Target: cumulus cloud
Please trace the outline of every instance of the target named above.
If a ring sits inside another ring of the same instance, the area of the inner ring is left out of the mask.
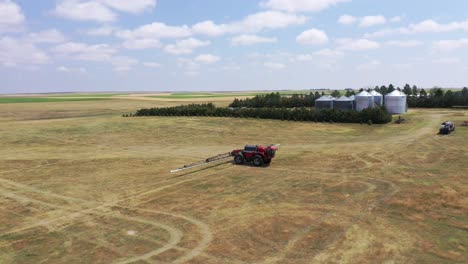
[[[219,61],[221,58],[217,56],[209,54],[202,54],[198,56],[194,59],[194,60],[199,63],[206,64],[213,64]]]
[[[231,40],[231,44],[235,46],[246,45],[251,45],[265,43],[273,43],[277,42],[277,39],[275,38],[262,37],[255,35],[245,34],[232,38]]]
[[[325,49],[324,49],[314,52],[314,55],[323,57],[332,58],[336,58],[344,56],[344,53],[341,51],[327,48]]]
[[[8,37],[0,38],[0,64],[6,67],[26,66],[35,65],[45,64],[50,62],[50,59],[48,55],[33,44],[31,42],[19,39]]]
[[[135,14],[140,13],[149,8],[154,8],[156,5],[156,0],[134,0],[130,1],[114,0],[61,0],[56,4],[54,12],[57,15],[64,18],[74,20],[105,22],[109,22],[117,20],[117,15],[113,10]]]
[[[232,22],[227,24],[216,24],[212,21],[203,21],[192,26],[193,33],[211,36],[218,36],[226,34],[251,33],[255,33],[267,29],[274,29],[285,28],[292,25],[302,25],[307,21],[307,17],[294,14],[290,14],[276,11],[263,11],[265,12],[260,12],[250,15],[239,21]]]
[[[359,19],[355,17],[350,15],[343,15],[339,17],[338,22],[340,24],[345,25],[349,25],[354,23]]]
[[[336,42],[340,43],[339,48],[341,50],[358,51],[363,50],[367,50],[376,49],[380,47],[380,43],[366,39],[340,39]]]
[[[169,26],[164,23],[156,22],[150,24],[144,25],[132,30],[121,30],[116,33],[118,37],[126,39],[145,38],[161,39],[166,38],[181,38],[190,36],[192,34],[190,29],[187,25],[179,26]]]
[[[404,19],[400,16],[397,16],[390,18],[390,22],[393,23],[398,23],[402,21]]]
[[[32,43],[61,43],[66,41],[66,39],[64,35],[59,31],[55,29],[51,29],[43,31],[34,33],[29,33],[27,39]]]
[[[190,54],[194,51],[192,50],[202,47],[207,46],[211,44],[210,41],[203,41],[193,38],[188,38],[190,39],[179,40],[174,44],[167,45],[164,49],[167,53],[176,54],[180,55],[181,54]]]
[[[337,4],[352,1],[350,0],[268,0],[260,3],[261,6],[265,8],[284,11],[291,12],[314,12],[321,11]]]
[[[312,28],[314,29],[310,29],[303,32],[298,36],[297,35],[296,41],[301,44],[308,45],[312,45],[323,44],[327,43],[329,39],[327,35],[324,31],[317,29]]]
[[[54,13],[58,16],[68,19],[74,20],[89,21],[106,22],[110,22],[116,20],[117,16],[113,11],[103,4],[99,2],[93,1],[88,1],[84,2],[77,0],[65,0],[58,3],[55,8]]]
[[[103,27],[94,28],[86,30],[84,33],[91,36],[109,36],[113,34],[117,30],[115,27],[107,26],[101,26]]]
[[[81,67],[77,68],[68,67],[64,66],[60,66],[55,69],[60,72],[71,73],[79,73],[83,74],[87,72],[85,68]]]
[[[287,66],[281,63],[271,62],[267,62],[263,64],[265,65],[264,66],[271,69],[277,70],[282,69],[286,67]]]
[[[424,44],[422,41],[416,40],[397,40],[393,41],[388,41],[386,44],[390,46],[404,48],[410,48],[420,46]]]
[[[385,29],[383,30],[371,33],[368,33],[364,36],[367,38],[379,37],[383,37],[400,34],[406,34],[406,35],[422,33],[439,33],[456,31],[460,30],[464,31],[468,31],[468,20],[451,22],[452,23],[442,24],[437,22],[434,20],[430,19],[414,24],[410,24],[409,26],[405,27]]]
[[[378,16],[366,16],[361,18],[359,26],[362,27],[369,27],[377,25],[385,24],[386,23],[386,19],[385,17],[381,15],[376,15]]]
[[[124,12],[133,13],[135,14],[140,13],[148,9],[152,9],[152,8],[156,7],[157,1],[155,0],[130,0],[132,1],[126,0],[97,0],[100,2],[111,8]]]
[[[125,41],[124,41],[122,45],[124,48],[132,50],[139,50],[151,48],[158,48],[162,46],[161,42],[157,39],[129,39]]]
[[[117,49],[114,48],[107,44],[100,44],[90,45],[85,43],[71,42],[66,43],[55,46],[52,50],[57,54],[75,59],[89,61],[110,61],[113,55],[117,54]]]
[[[434,43],[434,47],[436,50],[443,51],[448,52],[446,51],[451,51],[468,46],[468,38],[462,38],[464,39],[452,40],[443,40],[437,41]]]
[[[23,27],[22,26],[25,20],[25,17],[22,11],[20,6],[10,0],[0,0],[0,32],[5,32],[18,31],[19,27]]]

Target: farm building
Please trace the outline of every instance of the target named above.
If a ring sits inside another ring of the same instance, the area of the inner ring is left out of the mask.
[[[341,96],[341,97],[335,100],[333,104],[333,108],[339,110],[353,110],[354,108],[354,100],[351,99],[345,96]]]

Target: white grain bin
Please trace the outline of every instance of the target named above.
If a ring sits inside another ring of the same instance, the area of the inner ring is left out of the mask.
[[[355,98],[356,110],[360,112],[361,111],[368,108],[373,108],[374,104],[374,100],[372,95],[369,93],[365,91],[364,91],[355,96]]]
[[[383,105],[383,95],[379,93],[374,90],[369,93],[373,96],[375,105],[380,107],[381,106]]]
[[[333,107],[333,103],[336,98],[335,98],[331,96],[323,96],[318,99],[315,100],[315,108],[318,109],[332,109]]]
[[[403,93],[401,91],[395,90],[385,96],[385,106],[387,110],[390,114],[401,114],[406,113],[408,108],[407,105],[407,96]]]
[[[341,97],[335,100],[333,104],[333,108],[339,110],[352,110],[353,108],[353,100],[345,96],[341,96]]]

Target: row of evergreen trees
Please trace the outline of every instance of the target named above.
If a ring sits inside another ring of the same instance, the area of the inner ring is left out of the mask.
[[[158,108],[140,109],[132,116],[210,116],[223,117],[246,118],[274,119],[281,120],[299,121],[320,122],[358,123],[384,124],[392,121],[392,116],[383,108],[367,109],[361,112],[353,111],[340,111],[332,109],[319,110],[319,111],[309,108],[234,108],[219,108],[211,103],[206,104],[194,104],[163,108]]]
[[[316,99],[320,98],[323,94],[318,93],[318,92],[306,94],[294,94],[290,96],[281,95],[278,91],[277,93],[265,94],[257,95],[253,98],[239,99],[236,98],[229,106],[235,108],[243,107],[252,108],[284,108],[307,107],[314,107]]]

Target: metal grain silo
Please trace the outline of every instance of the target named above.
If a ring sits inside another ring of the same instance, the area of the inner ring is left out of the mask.
[[[333,108],[339,110],[351,110],[354,108],[353,105],[353,100],[345,96],[341,96],[341,97],[335,100],[333,104]]]
[[[385,106],[387,110],[390,114],[401,114],[406,113],[408,108],[407,105],[407,96],[403,93],[397,90],[395,90],[385,96]]]
[[[334,97],[330,96],[323,96],[318,99],[315,100],[315,108],[318,109],[332,109],[333,107],[333,103],[335,99]]]
[[[374,90],[369,93],[373,96],[375,105],[379,106],[379,107],[383,105],[383,98],[382,94],[379,93]]]
[[[368,108],[373,108],[374,104],[374,100],[372,95],[369,93],[365,91],[364,91],[355,96],[355,98],[356,110],[360,112],[361,111]]]

